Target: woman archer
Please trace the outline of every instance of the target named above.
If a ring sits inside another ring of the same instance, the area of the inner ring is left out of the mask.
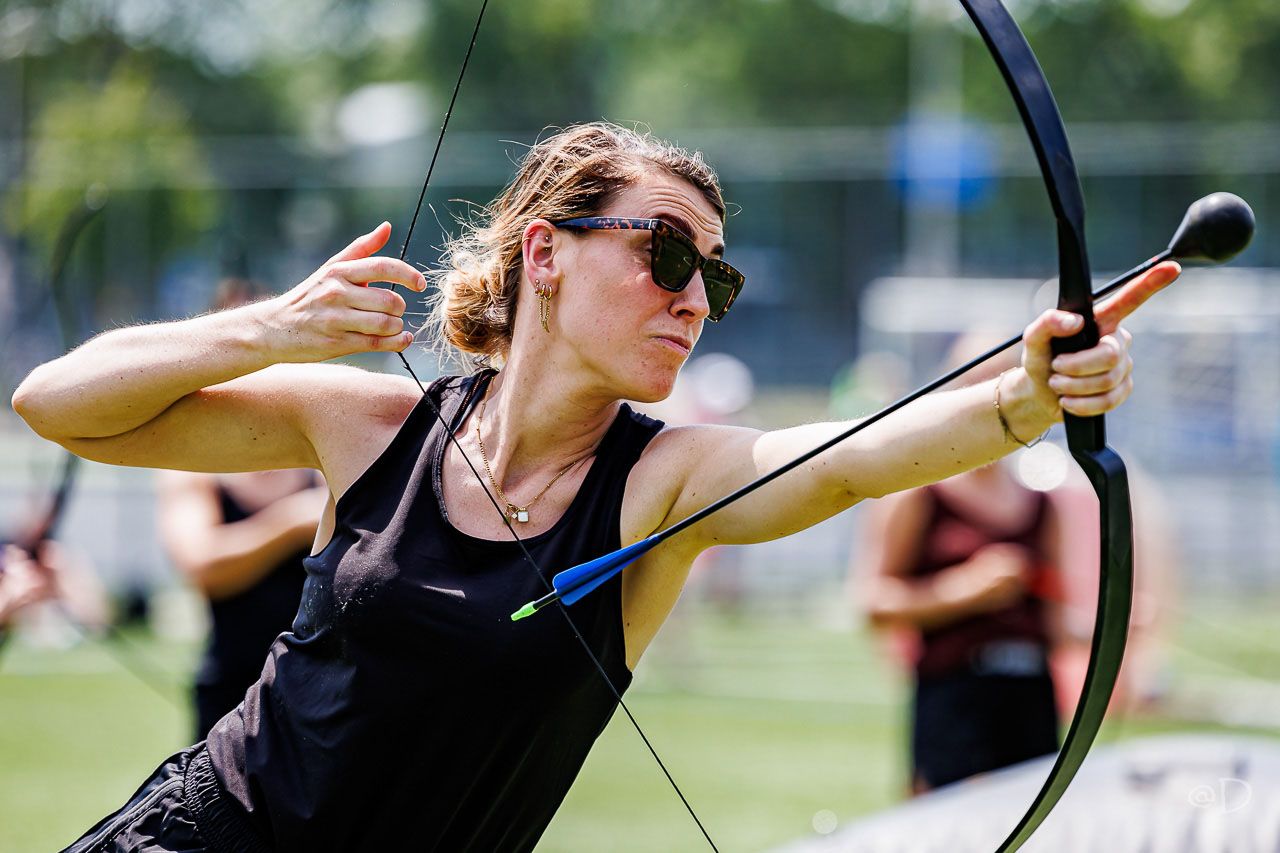
[[[99,822],[71,849],[240,850],[529,850],[537,843],[617,702],[562,618],[508,619],[515,607],[546,592],[490,501],[503,505],[539,565],[562,568],[584,562],[665,527],[839,431],[841,424],[814,424],[771,432],[716,426],[665,428],[622,402],[664,399],[708,320],[721,320],[742,286],[742,276],[723,260],[725,206],[716,176],[699,156],[612,124],[572,126],[534,146],[486,216],[449,245],[434,326],[439,340],[496,368],[437,381],[429,389],[443,423],[410,379],[315,363],[359,351],[402,351],[412,343],[399,294],[367,285],[385,281],[423,292],[429,281],[407,264],[376,255],[391,235],[386,223],[356,240],[288,293],[252,305],[179,322],[114,330],[33,371],[14,396],[14,407],[38,433],[90,459],[116,464],[219,472],[308,467],[322,471],[332,495],[317,535],[298,617],[272,647],[259,680],[202,743],[169,758],[122,809]],[[570,609],[573,621],[619,692],[676,601],[694,556],[714,544],[760,542],[794,533],[866,499],[936,481],[1001,458],[1069,413],[1091,415],[1111,410],[1131,393],[1129,338],[1118,322],[1179,273],[1166,263],[1134,282],[1097,313],[1105,338],[1089,351],[1053,357],[1050,340],[1077,332],[1080,318],[1049,310],[1027,327],[1023,365],[1000,380],[926,398],[667,542]]]

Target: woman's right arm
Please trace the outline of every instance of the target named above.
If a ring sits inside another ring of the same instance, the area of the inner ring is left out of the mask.
[[[130,327],[105,333],[60,358],[36,368],[14,392],[13,407],[37,433],[86,458],[113,464],[206,471],[237,471],[295,467],[323,467],[316,434],[332,427],[334,397],[378,385],[349,378],[350,370],[306,364],[363,351],[403,351],[413,340],[403,326],[404,300],[391,290],[366,286],[373,281],[395,282],[421,292],[426,280],[409,265],[393,258],[373,256],[388,240],[391,226],[385,224],[357,239],[290,292],[265,301],[183,321]],[[379,394],[370,395],[371,415],[378,416]]]

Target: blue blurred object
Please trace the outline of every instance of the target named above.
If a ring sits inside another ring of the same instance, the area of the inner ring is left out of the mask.
[[[892,173],[903,198],[910,204],[916,205],[973,208],[988,198],[994,185],[993,174],[995,150],[991,135],[984,125],[969,122],[955,116],[924,112],[911,113],[892,135]]]

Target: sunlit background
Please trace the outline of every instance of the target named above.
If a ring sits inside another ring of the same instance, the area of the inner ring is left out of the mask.
[[[731,206],[727,257],[749,281],[727,322],[707,327],[677,396],[661,414],[769,427],[863,415],[930,378],[956,336],[977,327],[1013,335],[1051,298],[1038,291],[1056,271],[1055,228],[1036,164],[1003,83],[958,3],[947,0],[493,0],[444,143],[409,259],[430,266],[444,235],[496,194],[527,145],[548,128],[601,117],[642,127],[704,153],[721,174]],[[10,0],[0,8],[0,361],[6,394],[34,366],[101,329],[203,312],[220,278],[241,275],[286,290],[349,240],[386,218],[402,240],[478,9],[476,0],[306,0],[209,3],[192,0]],[[1110,419],[1113,445],[1140,471],[1134,503],[1157,523],[1168,557],[1167,627],[1146,703],[1114,714],[1103,740],[1181,731],[1280,734],[1280,660],[1272,615],[1280,601],[1280,270],[1280,5],[1266,0],[1021,0],[1011,3],[1055,89],[1085,184],[1091,260],[1100,281],[1162,250],[1190,202],[1214,190],[1237,192],[1254,206],[1260,229],[1251,247],[1227,268],[1193,270],[1132,320],[1140,381],[1133,401]],[[713,553],[698,569],[674,618],[637,673],[633,707],[723,850],[756,850],[828,833],[901,801],[906,791],[906,675],[874,639],[856,607],[861,507],[786,541]],[[0,656],[0,850],[56,850],[121,802],[160,759],[186,743],[186,686],[204,626],[202,606],[167,563],[157,541],[152,472],[85,465],[61,531],[117,601],[124,639],[92,639],[51,617],[26,625]],[[614,720],[540,850],[698,850],[701,838],[632,732]],[[40,506],[59,476],[60,450],[33,437],[6,408],[0,416],[0,533]],[[101,208],[72,248],[61,283],[64,311],[49,288],[58,234],[86,203]],[[1068,462],[1047,449],[1014,464],[1037,489],[1070,484]],[[422,351],[411,358],[423,378],[451,368]],[[399,362],[363,359],[367,368],[394,371]]]

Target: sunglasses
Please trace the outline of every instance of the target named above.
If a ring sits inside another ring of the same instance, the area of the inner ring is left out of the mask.
[[[551,223],[557,227],[580,232],[592,230],[647,230],[652,232],[651,249],[651,277],[657,286],[670,292],[682,292],[696,273],[701,270],[709,308],[708,320],[719,321],[729,309],[742,289],[745,279],[742,273],[723,261],[703,256],[691,239],[663,220],[609,217],[600,216],[568,219]]]

